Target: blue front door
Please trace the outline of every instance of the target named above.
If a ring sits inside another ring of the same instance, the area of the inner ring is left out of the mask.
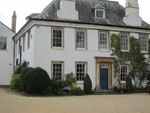
[[[100,88],[103,89],[108,89],[108,68],[100,68]]]

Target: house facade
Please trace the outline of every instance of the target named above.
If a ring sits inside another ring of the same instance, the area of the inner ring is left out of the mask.
[[[33,13],[26,18],[27,22],[13,38],[15,47],[14,56],[14,67],[26,61],[29,67],[40,67],[46,70],[51,78],[56,79],[64,79],[65,75],[71,72],[75,74],[77,82],[77,86],[83,88],[84,76],[88,73],[92,81],[93,88],[104,89],[111,89],[117,82],[116,78],[114,75],[114,63],[115,57],[111,55],[111,34],[117,34],[121,35],[122,45],[122,51],[128,52],[130,47],[129,43],[129,39],[132,35],[136,38],[140,38],[141,44],[142,52],[147,53],[149,52],[150,28],[150,25],[143,21],[139,15],[139,9],[138,0],[127,0],[125,8],[121,6],[118,2],[103,0],[53,0],[41,13],[37,14]],[[124,83],[129,71],[128,63],[123,65],[120,65],[121,69],[120,74],[120,81]]]
[[[1,58],[0,63],[0,85],[9,85],[10,83],[11,76],[13,73],[13,56],[12,58],[13,54],[13,42],[12,38],[15,34],[15,33],[1,22],[0,23],[0,60]]]

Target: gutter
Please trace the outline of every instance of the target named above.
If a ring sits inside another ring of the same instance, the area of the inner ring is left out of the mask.
[[[129,28],[136,29],[149,30],[150,30],[150,28],[147,28],[135,26],[128,26],[118,25],[114,25],[108,24],[110,25],[106,24],[102,24],[94,23],[85,22],[75,21],[61,20],[45,19],[36,19],[32,18],[19,30],[13,38],[14,41],[14,39],[24,27],[32,21],[40,21],[53,22],[67,23],[80,24],[96,25],[102,26],[115,27]]]

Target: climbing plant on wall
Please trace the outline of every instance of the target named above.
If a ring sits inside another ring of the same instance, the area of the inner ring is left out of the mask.
[[[134,80],[135,86],[136,86],[140,87],[142,82],[144,81],[142,80],[145,80],[147,72],[147,64],[146,60],[145,55],[144,53],[141,53],[141,49],[140,40],[133,37],[130,37],[130,41],[129,39],[130,45],[129,43],[130,47],[130,48],[128,52],[125,52],[121,51],[121,39],[120,35],[113,34],[111,37],[111,40],[112,54],[110,55],[115,56],[116,56],[115,62],[114,66],[115,64],[115,75],[119,82],[120,82],[120,65],[122,64],[129,63],[130,65],[129,64],[130,69],[129,76]]]

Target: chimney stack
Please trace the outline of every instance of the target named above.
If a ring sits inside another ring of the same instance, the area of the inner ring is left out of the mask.
[[[137,26],[142,26],[142,20],[139,14],[139,7],[138,0],[126,0],[126,5],[125,12],[124,23],[128,24],[126,25]]]
[[[77,10],[76,9],[76,0],[60,0],[60,10],[57,11],[57,17],[62,19],[77,20],[78,20],[79,17],[77,16],[79,15]]]
[[[14,11],[12,18],[12,31],[16,33],[16,21],[17,15],[16,17],[16,12]]]

